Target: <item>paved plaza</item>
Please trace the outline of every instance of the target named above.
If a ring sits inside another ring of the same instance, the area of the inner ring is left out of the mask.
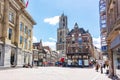
[[[54,67],[36,67],[32,68],[20,68],[14,69],[0,70],[0,80],[112,80],[108,78],[106,74],[103,73],[102,75],[100,72],[97,72],[93,69],[95,68],[70,68]]]

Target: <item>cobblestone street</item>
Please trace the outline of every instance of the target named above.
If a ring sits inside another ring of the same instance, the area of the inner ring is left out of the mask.
[[[95,68],[70,68],[54,67],[37,67],[39,68],[35,67],[37,68],[23,68],[13,69],[1,70],[0,73],[1,80],[112,80],[108,78],[106,74],[103,73],[102,75],[99,70],[99,72],[97,72],[93,69]]]

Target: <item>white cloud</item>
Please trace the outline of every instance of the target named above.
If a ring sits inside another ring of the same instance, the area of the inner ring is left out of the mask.
[[[43,42],[43,46],[49,46],[52,50],[56,50],[56,42],[52,42],[46,41],[48,42]]]
[[[98,38],[93,38],[93,42],[94,46],[95,46],[99,48],[101,48],[101,44],[100,37]]]
[[[59,16],[53,16],[55,17],[46,18],[45,17],[44,22],[48,23],[52,25],[56,25],[59,21]]]
[[[37,42],[37,39],[34,35],[33,38],[33,43]]]
[[[56,39],[55,39],[51,37],[50,36],[49,40],[56,42]]]

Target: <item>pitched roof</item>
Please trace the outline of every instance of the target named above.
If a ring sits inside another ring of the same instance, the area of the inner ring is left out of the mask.
[[[81,32],[79,33],[84,34],[88,32],[86,31],[82,28],[77,28],[78,32]],[[77,31],[75,30],[76,28],[73,29],[67,34],[70,35],[75,32]]]

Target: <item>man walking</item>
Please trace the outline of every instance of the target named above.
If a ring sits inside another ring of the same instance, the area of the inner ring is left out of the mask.
[[[103,64],[101,62],[100,65],[101,75],[103,72]]]

